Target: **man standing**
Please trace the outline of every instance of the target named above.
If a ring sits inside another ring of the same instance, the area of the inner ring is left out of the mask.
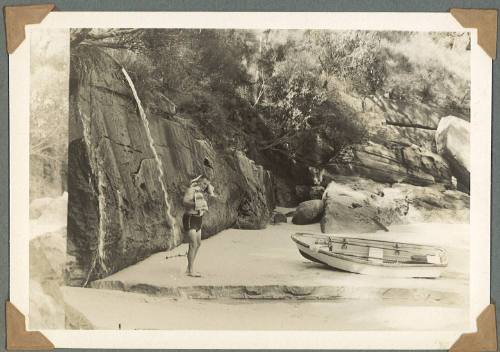
[[[194,263],[196,255],[201,244],[201,231],[203,215],[208,211],[208,206],[206,196],[217,197],[214,193],[214,189],[209,180],[205,175],[201,175],[192,180],[189,187],[184,194],[183,202],[185,209],[183,217],[183,227],[188,237],[189,245],[189,249],[187,254],[188,264],[186,274],[193,277],[202,277],[198,272],[194,271]]]

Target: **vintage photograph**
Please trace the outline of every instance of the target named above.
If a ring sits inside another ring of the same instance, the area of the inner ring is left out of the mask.
[[[470,187],[471,33],[464,32],[299,29],[123,28],[74,28],[33,31],[30,42],[30,244],[29,324],[31,329],[117,330],[274,330],[399,331],[467,330],[470,323]]]

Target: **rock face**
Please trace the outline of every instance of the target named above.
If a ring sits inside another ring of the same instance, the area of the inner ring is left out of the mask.
[[[470,123],[453,116],[442,117],[439,123],[438,128],[435,135],[437,150],[448,162],[450,166],[451,172],[457,179],[458,183],[458,189],[469,193],[470,185]]]
[[[354,177],[340,177],[335,181],[331,182],[325,191],[324,199],[325,205],[325,211],[321,223],[321,230],[326,233],[358,233],[373,232],[384,229],[391,224],[399,224],[413,222],[468,222],[470,200],[467,194],[459,191],[447,190],[441,185],[436,185],[423,187],[406,184],[397,184],[391,185],[377,183],[371,180]]]
[[[452,173],[459,181],[459,189],[467,191],[468,187],[462,187],[462,183],[467,184],[468,173],[455,161],[455,151],[443,152],[443,143],[438,140],[437,136],[441,136],[441,132],[450,127],[443,128],[448,119],[456,120],[458,125],[467,125],[468,114],[465,110],[461,112],[443,106],[414,101],[410,103],[400,98],[404,92],[398,92],[391,89],[383,95],[371,96],[363,102],[358,102],[347,94],[341,94],[342,99],[357,112],[362,124],[368,129],[366,138],[370,143],[354,147],[346,154],[347,158],[336,156],[336,160],[332,160],[326,169],[332,174],[358,176],[369,178],[378,182],[391,183],[403,182],[419,186],[425,186],[443,183],[446,187],[453,188],[451,177]],[[461,140],[468,145],[468,135],[461,130]],[[458,114],[459,118],[447,117],[451,112]]]
[[[441,156],[414,145],[408,147],[402,146],[387,147],[381,144],[373,143],[370,143],[356,147],[344,162],[332,164],[327,167],[327,171],[335,174],[359,176],[368,178],[383,183],[395,183],[402,182],[422,186],[427,186],[437,183],[441,183],[447,185],[451,185],[451,174],[448,165]]]
[[[295,187],[297,199],[301,202],[309,200],[317,199],[321,199],[324,191],[325,190],[323,186],[319,186],[317,185],[313,186],[305,185],[298,185]]]
[[[231,226],[248,229],[263,228],[268,222],[275,203],[272,175],[239,152],[215,150],[186,119],[170,117],[174,108],[167,103],[163,111],[158,105],[151,109],[138,103],[121,67],[108,56],[90,48],[78,47],[73,49],[70,76],[70,129],[68,193],[68,249],[67,284],[78,285],[106,276],[143,259],[153,253],[175,247],[183,241],[181,222],[183,213],[182,198],[189,181],[203,172],[210,177],[219,197],[208,199],[209,211],[204,217],[202,233],[205,238]],[[147,124],[141,119],[141,107],[145,113]],[[165,193],[160,180],[164,183]]]
[[[271,173],[255,163],[240,152],[235,152],[237,165],[236,174],[230,174],[226,176],[227,182],[235,181],[239,181],[240,189],[236,191],[233,195],[227,194],[226,200],[234,199],[234,195],[240,195],[234,203],[238,204],[234,227],[244,229],[264,229],[269,222],[272,211],[275,206],[275,200],[273,182]],[[218,223],[223,221],[215,209],[211,215],[218,218]],[[226,182],[219,183],[220,189],[224,189]],[[231,208],[231,204],[225,203],[224,208]],[[221,170],[229,171],[228,166]],[[218,232],[222,229],[220,229],[210,234]]]
[[[293,185],[288,184],[288,182],[282,178],[276,177],[275,178],[276,200],[276,204],[280,206],[287,207],[295,207],[299,203],[297,199],[296,193]]]
[[[466,223],[469,222],[470,197],[467,193],[455,190],[448,190],[439,185],[424,187],[402,184],[392,186],[392,194],[388,198],[399,199],[407,199],[409,206],[409,210],[406,216],[398,221],[401,222],[416,223],[421,222]]]
[[[385,96],[378,95],[372,96],[364,101],[364,108],[351,97],[343,96],[348,102],[363,118],[363,124],[368,127],[369,139],[374,142],[382,144],[396,143],[405,146],[416,145],[430,151],[435,151],[434,135],[439,121],[443,114],[443,109],[433,106],[429,106],[423,102],[412,101],[411,103],[401,100],[394,96],[394,92],[388,92]]]
[[[311,200],[300,203],[295,212],[292,219],[292,223],[298,225],[304,225],[309,224],[316,223],[320,221],[323,215],[324,209],[324,204],[322,200]]]

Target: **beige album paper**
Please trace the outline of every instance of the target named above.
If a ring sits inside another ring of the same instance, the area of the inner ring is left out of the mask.
[[[57,347],[142,348],[447,349],[463,333],[476,331],[475,318],[489,304],[491,60],[477,44],[477,30],[463,28],[449,13],[99,13],[52,13],[41,24],[27,26],[27,38],[10,57],[11,121],[11,302],[27,317],[29,330],[39,330]]]

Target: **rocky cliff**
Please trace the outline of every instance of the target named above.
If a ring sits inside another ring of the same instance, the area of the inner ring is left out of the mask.
[[[467,168],[468,158],[469,134],[467,116],[445,116],[450,113],[449,109],[420,102],[405,103],[387,96],[373,96],[360,107],[358,101],[344,93],[341,98],[356,111],[357,117],[368,128],[366,142],[349,147],[339,158],[332,160],[324,166],[326,172],[336,175],[364,177],[379,182],[391,184],[404,183],[420,186],[443,185],[448,188],[456,187],[452,181],[452,176],[458,180],[458,190],[469,193],[469,172]],[[322,185],[327,186],[329,180],[325,180]]]
[[[250,228],[262,228],[267,224],[274,205],[273,175],[237,151],[215,149],[188,121],[172,114],[171,104],[155,104],[154,110],[142,105],[141,93],[135,90],[133,79],[111,56],[100,50],[79,46],[72,49],[70,80],[70,127],[68,191],[68,249],[67,282],[72,285],[83,285],[92,280],[106,276],[145,258],[155,252],[175,247],[183,241],[181,219],[183,214],[182,197],[189,180],[202,173],[211,176],[218,198],[209,200],[209,211],[204,220],[202,236],[207,237],[229,227]]]
[[[341,162],[336,162],[326,166],[326,170],[334,174],[353,175],[365,177],[379,182],[388,183],[398,183],[402,182],[422,186],[427,186],[439,183],[449,186],[451,183],[451,174],[447,162],[439,155],[423,148],[413,145],[409,146],[393,145],[386,146],[381,144],[370,142],[353,148],[350,154],[345,157]]]

